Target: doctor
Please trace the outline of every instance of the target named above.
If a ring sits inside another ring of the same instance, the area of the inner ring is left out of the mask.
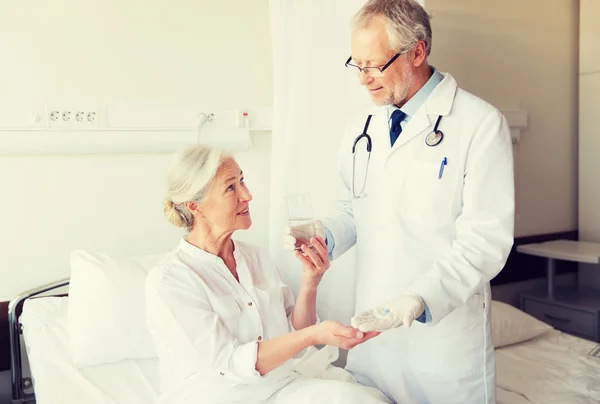
[[[381,330],[382,335],[348,352],[347,367],[361,383],[380,389],[397,403],[444,404],[495,404],[495,358],[490,325],[490,281],[503,267],[513,244],[514,186],[511,136],[505,117],[490,104],[458,87],[456,80],[449,74],[440,72],[426,62],[431,50],[432,36],[428,14],[417,2],[410,0],[371,0],[355,15],[351,39],[351,56],[346,63],[347,68],[354,70],[376,106],[372,111],[354,116],[342,141],[339,153],[341,195],[334,213],[324,220],[329,253],[334,260],[355,245],[358,270],[355,315],[351,323],[362,331]],[[292,250],[295,239],[286,233],[284,246]]]

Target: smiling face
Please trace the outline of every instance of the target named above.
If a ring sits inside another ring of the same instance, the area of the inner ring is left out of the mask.
[[[367,88],[373,102],[377,105],[388,105],[393,104],[401,106],[417,91],[413,90],[417,84],[416,76],[418,67],[422,61],[415,60],[414,48],[410,51],[400,56],[384,70],[383,77],[371,77],[363,72],[359,72],[359,82]],[[372,66],[382,67],[386,64],[398,53],[390,47],[386,20],[382,17],[375,17],[366,26],[356,29],[351,36],[352,63],[362,67]]]
[[[249,202],[253,199],[244,182],[243,174],[237,163],[232,158],[228,158],[223,161],[210,185],[206,196],[202,202],[198,204],[197,208],[201,215],[202,221],[208,224],[213,234],[228,234],[232,233],[236,230],[244,230],[249,228],[252,223],[249,210]]]

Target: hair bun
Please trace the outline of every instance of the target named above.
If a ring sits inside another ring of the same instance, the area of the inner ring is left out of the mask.
[[[177,210],[175,205],[173,201],[168,199],[165,199],[163,204],[164,208],[164,213],[167,219],[174,225],[178,227],[184,227],[187,225],[185,219],[179,210]]]

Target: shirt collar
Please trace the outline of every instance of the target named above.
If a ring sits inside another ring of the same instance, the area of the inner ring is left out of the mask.
[[[399,109],[407,115],[407,119],[413,116],[418,110],[427,100],[435,88],[441,81],[443,77],[432,65],[433,73],[427,82],[418,90],[416,94],[407,101],[407,102]],[[394,105],[387,105],[388,119],[394,111],[398,108]]]
[[[185,253],[191,256],[201,260],[210,262],[214,263],[218,262],[222,262],[222,259],[218,256],[201,249],[193,245],[186,241],[185,237],[181,237],[179,245],[179,249]],[[234,256],[237,257],[238,251],[238,246],[236,242],[232,239],[233,244],[234,248]]]

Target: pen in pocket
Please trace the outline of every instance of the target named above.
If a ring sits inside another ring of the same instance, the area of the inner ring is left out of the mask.
[[[438,178],[439,179],[441,179],[443,174],[444,168],[447,164],[447,159],[448,158],[444,157],[441,162],[440,167]]]

